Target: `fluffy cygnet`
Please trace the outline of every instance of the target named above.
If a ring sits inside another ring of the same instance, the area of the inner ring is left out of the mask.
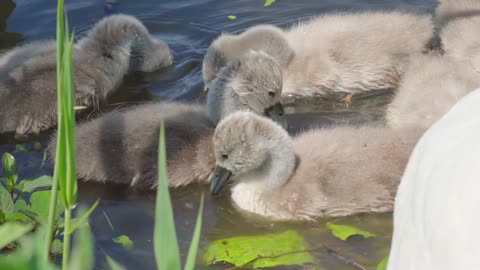
[[[264,92],[260,87],[251,91],[240,85],[232,87],[220,75],[214,82],[208,97],[208,114],[203,106],[178,103],[155,103],[110,113],[98,119],[79,125],[76,130],[77,134],[76,154],[77,166],[77,175],[81,178],[88,181],[121,183],[141,188],[155,188],[157,181],[157,163],[160,121],[165,122],[167,154],[167,168],[170,186],[174,187],[186,185],[192,183],[206,183],[213,171],[215,162],[213,154],[212,138],[215,126],[218,120],[237,110],[247,110],[271,117],[285,125],[282,106],[277,100],[281,95],[281,91],[280,82],[272,80],[272,88],[268,83]],[[263,56],[258,54],[247,54],[236,61],[228,64],[220,74],[233,72],[242,67],[244,61],[249,64],[262,64],[255,62],[262,61]],[[52,139],[49,149],[50,155],[54,156],[56,139]],[[215,103],[209,100],[215,98]],[[268,94],[273,90],[273,95]]]
[[[480,88],[462,99],[443,117],[428,130],[419,142],[414,150],[400,184],[395,203],[394,216],[394,229],[392,245],[387,270],[440,270],[463,269],[480,269],[480,261],[477,257],[480,253],[480,201],[480,169],[479,165],[480,157],[480,145],[478,141],[480,134]]]
[[[461,62],[468,67],[473,68],[476,72],[480,72],[480,1],[476,0],[439,0],[439,4],[436,10],[436,18],[438,31],[441,39],[444,52],[446,55]]]
[[[287,128],[287,124],[284,117],[284,113],[281,104],[282,82],[282,74],[281,67],[275,62],[271,56],[263,52],[250,51],[236,59],[231,61],[223,68],[218,73],[210,90],[207,95],[207,110],[210,117],[216,123],[226,116],[234,111],[241,110],[249,110],[261,115],[263,114],[282,124],[283,128]],[[259,70],[267,72],[271,77],[265,78],[256,75]]]
[[[384,128],[364,127],[359,128],[345,127],[309,131],[291,139],[285,130],[270,120],[248,112],[235,112],[222,120],[217,127],[213,138],[216,163],[216,170],[211,182],[211,192],[216,195],[229,179],[233,181],[232,198],[238,207],[244,210],[275,219],[310,219],[327,216],[343,216],[366,212],[386,212],[392,210],[396,190],[409,156],[415,144],[417,136],[414,131],[401,133]]]
[[[295,95],[310,96],[315,94],[322,95],[330,91],[351,93],[396,87],[408,63],[408,55],[424,51],[432,36],[433,27],[430,15],[399,12],[365,12],[356,14],[347,14],[325,15],[296,25],[289,29],[283,30],[271,25],[262,25],[253,27],[238,35],[223,34],[214,41],[208,50],[203,63],[203,78],[207,89],[219,69],[229,61],[250,50],[263,51],[271,55],[283,67],[283,95]],[[250,67],[256,71],[251,72],[252,76],[258,76],[268,80],[272,75],[260,67]]]
[[[470,68],[467,67],[461,62],[456,61],[447,56],[433,55],[419,55],[412,58],[411,64],[407,71],[393,100],[387,107],[387,122],[390,127],[399,130],[409,127],[416,127],[424,131],[445,114],[461,98],[480,86],[480,76]]]
[[[117,87],[126,73],[133,70],[142,71],[150,71],[167,66],[172,64],[172,56],[167,44],[160,40],[151,37],[144,25],[134,17],[123,15],[114,15],[101,20],[90,30],[88,34],[75,44],[73,52],[75,99],[75,105],[97,108],[105,99],[107,95]],[[56,47],[55,41],[40,41],[10,50],[0,56],[0,122],[0,133],[9,132],[14,132],[18,135],[41,132],[56,125]]]

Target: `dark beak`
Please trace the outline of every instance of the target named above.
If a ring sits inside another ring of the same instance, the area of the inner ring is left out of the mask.
[[[271,119],[276,122],[280,125],[285,129],[287,130],[288,129],[288,125],[282,104],[279,102],[267,108],[264,112],[265,116]]]
[[[224,168],[217,165],[215,169],[214,175],[211,179],[211,185],[210,190],[213,195],[217,195],[225,184],[226,184],[232,175],[232,173],[228,170]]]
[[[208,82],[210,83],[205,83],[204,86],[204,93],[207,93],[209,90],[211,86],[212,82]]]

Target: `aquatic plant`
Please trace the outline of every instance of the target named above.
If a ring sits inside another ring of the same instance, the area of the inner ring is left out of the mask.
[[[180,255],[176,233],[172,207],[168,186],[168,182],[166,156],[165,131],[163,120],[160,129],[158,159],[158,179],[155,216],[154,241],[154,250],[158,270],[181,270]],[[203,210],[204,198],[202,193],[199,211],[197,218],[192,241],[189,250],[184,270],[193,270],[198,249],[198,245],[200,237]]]
[[[69,36],[68,22],[64,24],[64,0],[58,0],[57,9],[57,81],[57,142],[53,180],[52,187],[52,194],[50,202],[48,221],[43,258],[46,262],[51,248],[51,240],[53,237],[53,229],[56,222],[54,213],[57,206],[57,195],[59,192],[64,208],[64,235],[62,263],[63,269],[67,269],[70,255],[70,248],[72,209],[76,203],[77,191],[77,185],[75,167],[75,122],[73,82],[73,70],[72,53],[74,40],[73,39],[74,35]]]

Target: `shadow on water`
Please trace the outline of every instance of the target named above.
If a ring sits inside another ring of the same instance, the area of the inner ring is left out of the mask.
[[[392,9],[402,9],[431,12],[435,6],[434,0],[316,0],[278,1],[269,7],[263,7],[264,0],[229,1],[193,0],[169,1],[80,0],[67,2],[70,26],[74,26],[79,37],[101,18],[112,13],[124,13],[134,15],[142,21],[153,35],[166,41],[175,53],[175,67],[156,72],[128,75],[117,93],[110,98],[109,110],[116,110],[125,106],[155,100],[203,101],[201,67],[203,56],[211,41],[222,32],[237,33],[255,24],[268,23],[284,26],[292,24],[306,18],[327,12]],[[153,230],[155,193],[130,189],[126,186],[88,183],[79,183],[79,199],[81,203],[91,204],[98,198],[102,198],[100,206],[93,214],[91,221],[96,243],[97,269],[104,269],[105,255],[109,255],[130,269],[155,269],[152,238]],[[351,257],[371,270],[388,252],[392,224],[391,214],[373,215],[364,215],[332,220],[336,222],[355,225],[375,233],[377,237],[366,239],[354,237],[345,242],[334,238],[325,228],[325,220],[311,223],[277,223],[243,214],[233,207],[226,192],[212,200],[207,194],[201,244],[203,248],[213,240],[240,235],[253,235],[269,232],[278,232],[293,228],[299,231],[311,245],[322,243]],[[361,125],[382,125],[385,105],[391,99],[392,90],[383,90],[355,96],[351,108],[339,102],[341,96],[326,97],[328,102],[324,102],[319,99],[307,100],[285,100],[292,134],[311,126],[323,127],[338,124]],[[0,0],[0,49],[13,46],[23,41],[28,42],[55,37],[56,1],[20,1]],[[208,186],[192,186],[171,191],[182,257],[185,257],[191,237],[199,203],[199,196],[202,191],[208,193]],[[43,151],[14,152],[19,163],[20,179],[52,173],[52,167],[48,162],[42,165]],[[324,251],[314,252],[316,266],[325,269],[352,269]],[[122,234],[128,235],[136,247],[132,250],[125,250],[111,239]],[[11,144],[11,139],[1,137],[0,154],[14,151],[16,146]],[[36,138],[45,146],[45,137]],[[297,266],[277,269],[302,269]],[[229,14],[237,16],[235,20],[228,19]],[[216,269],[225,269],[226,265],[219,265]],[[29,142],[26,149],[31,149],[33,142]],[[105,151],[104,155],[116,155]]]

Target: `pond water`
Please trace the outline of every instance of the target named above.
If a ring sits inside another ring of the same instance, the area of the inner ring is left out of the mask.
[[[410,9],[431,12],[435,6],[434,0],[279,0],[269,7],[264,7],[264,0],[211,1],[207,0],[166,1],[98,0],[76,0],[67,2],[69,24],[74,27],[79,37],[102,17],[118,12],[134,15],[142,21],[153,35],[166,41],[174,52],[175,66],[166,70],[144,74],[134,74],[127,77],[117,93],[110,100],[110,109],[144,101],[169,99],[196,102],[203,102],[201,68],[203,56],[211,41],[222,32],[239,32],[248,27],[261,23],[269,23],[284,26],[325,12],[389,9]],[[186,255],[192,234],[201,192],[206,192],[206,199],[201,247],[205,248],[210,243],[216,240],[236,236],[280,232],[291,229],[297,230],[312,248],[322,244],[354,260],[369,269],[375,269],[377,264],[388,252],[391,236],[392,214],[372,215],[361,215],[328,221],[358,226],[377,235],[372,238],[353,237],[344,242],[335,238],[327,231],[324,220],[306,223],[277,223],[242,214],[233,207],[225,193],[219,197],[210,198],[207,186],[192,186],[171,191],[182,257]],[[121,186],[79,183],[79,202],[90,205],[98,198],[102,199],[100,205],[90,218],[96,244],[96,269],[105,269],[105,256],[109,255],[129,269],[155,269],[155,261],[153,253],[154,193],[137,191]],[[319,106],[320,100],[285,100],[292,134],[308,126],[326,126],[334,124],[382,124],[384,106],[392,96],[392,90],[384,90],[354,97],[353,105],[348,108],[338,101],[341,97],[333,96]],[[9,0],[0,0],[0,51],[21,44],[41,39],[55,38],[56,1],[20,0],[15,3]],[[42,164],[43,152],[33,150],[28,152],[18,151],[14,153],[19,163],[20,179],[53,173],[49,162]],[[275,269],[353,269],[349,265],[322,249],[313,252],[316,261],[309,267],[288,267]],[[129,235],[134,244],[134,250],[126,250],[111,240],[121,234]],[[16,151],[11,137],[1,137],[0,142],[0,153]],[[31,149],[34,141],[41,141],[44,147],[48,138],[40,137],[26,143],[26,148]],[[204,266],[204,269],[226,269],[228,265]],[[229,14],[237,16],[235,20],[228,19]]]

